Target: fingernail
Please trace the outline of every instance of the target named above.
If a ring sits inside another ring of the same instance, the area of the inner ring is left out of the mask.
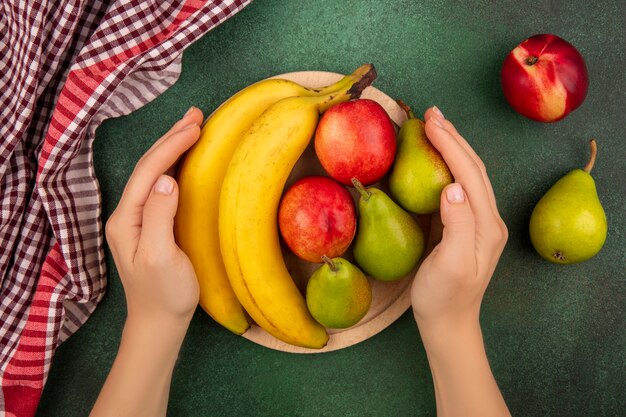
[[[429,118],[429,122],[430,121],[439,127],[443,128],[443,126],[441,122],[436,118],[432,116]]]
[[[448,187],[446,189],[446,197],[449,203],[460,203],[464,201],[464,193],[461,184],[457,183],[453,183]]]
[[[433,108],[432,108],[434,113],[443,119],[445,119],[444,115],[443,114],[437,106],[433,106]]]
[[[184,118],[191,114],[195,108],[195,106],[191,106],[188,110],[183,117]]]
[[[167,195],[171,194],[174,188],[174,185],[172,181],[169,177],[165,176],[161,176],[157,181],[154,187],[154,191],[159,194]]]

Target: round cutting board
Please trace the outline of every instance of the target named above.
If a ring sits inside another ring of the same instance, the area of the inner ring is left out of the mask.
[[[262,346],[281,351],[295,353],[322,353],[345,348],[363,341],[375,335],[387,327],[402,315],[411,306],[410,289],[417,267],[403,279],[391,282],[384,282],[369,278],[372,288],[373,297],[370,309],[364,318],[354,326],[346,329],[327,329],[330,337],[327,345],[321,349],[311,349],[294,346],[277,339],[255,324],[242,336]],[[272,77],[292,80],[304,86],[314,88],[329,85],[339,80],[343,75],[329,72],[313,71],[305,71],[282,74]],[[283,245],[283,254],[287,267],[300,290],[304,295],[308,278],[321,264],[315,264],[301,260]],[[314,175],[327,175],[317,159],[312,142],[300,158],[286,183],[285,190],[295,181],[305,176]],[[406,120],[406,114],[393,99],[374,87],[367,87],[360,97],[374,100],[381,104],[397,127]],[[417,219],[427,237],[430,233],[430,216]],[[372,186],[388,191],[386,176],[378,183]],[[343,256],[353,263],[351,246]],[[358,193],[353,189],[349,189],[356,203],[358,199]],[[429,252],[433,245],[430,238],[425,253]]]

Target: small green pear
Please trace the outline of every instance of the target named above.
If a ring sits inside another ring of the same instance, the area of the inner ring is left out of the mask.
[[[403,123],[398,135],[398,147],[393,168],[389,178],[390,195],[405,209],[416,214],[429,214],[438,210],[440,205],[440,198],[443,188],[454,181],[452,175],[447,165],[439,152],[430,142],[426,135],[424,122],[416,117],[407,105],[398,99],[398,103],[407,114],[408,119]]]
[[[589,259],[598,253],[605,242],[607,231],[607,222],[605,213],[598,197],[594,181],[590,173],[596,159],[597,145],[593,138],[590,142],[591,148],[591,157],[584,169],[576,169],[570,172],[556,182],[539,201],[532,212],[529,227],[532,244],[538,253],[544,258],[555,263],[568,264],[581,262]]]
[[[402,278],[414,268],[424,252],[425,241],[423,232],[413,217],[399,206],[387,195],[382,191],[376,188],[365,189],[357,179],[353,177],[352,182],[361,195],[359,201],[359,216],[357,230],[353,248],[354,257],[357,263],[365,273],[372,277],[380,280],[389,281]]]
[[[331,259],[323,254],[324,264],[313,273],[308,282],[306,292],[306,301],[309,312],[319,323],[328,328],[346,328],[357,324],[365,315],[370,307],[372,299],[372,292],[370,282],[360,269],[345,259],[339,257]]]

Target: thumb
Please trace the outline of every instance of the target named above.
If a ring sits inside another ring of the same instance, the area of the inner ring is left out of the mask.
[[[470,205],[466,195],[460,183],[453,183],[445,187],[441,195],[441,218],[443,226],[443,231],[442,240],[439,246],[439,252],[446,260],[445,264],[452,266],[456,265],[462,268],[466,268],[475,263],[475,224],[474,216]]]
[[[178,188],[176,182],[172,177],[165,175],[161,175],[155,183],[144,205],[141,231],[140,246],[165,254],[175,245],[173,230],[174,220],[178,204]]]

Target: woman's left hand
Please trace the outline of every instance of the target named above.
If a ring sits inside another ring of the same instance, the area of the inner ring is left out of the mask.
[[[173,225],[178,203],[178,186],[173,177],[164,174],[176,163],[180,156],[198,140],[203,116],[201,110],[193,108],[150,148],[137,164],[127,184],[117,207],[108,220],[106,227],[106,234],[126,295],[129,322],[135,321],[155,323],[164,320],[168,323],[182,324],[186,327],[198,303],[199,293],[198,285],[193,267],[187,256],[174,242]]]

